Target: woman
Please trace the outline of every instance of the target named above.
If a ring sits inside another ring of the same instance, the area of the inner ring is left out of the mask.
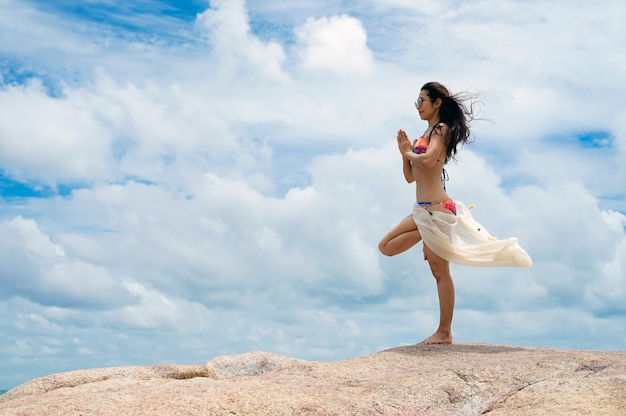
[[[452,343],[451,325],[455,300],[454,286],[450,273],[449,262],[473,266],[499,266],[530,267],[532,262],[529,256],[518,244],[516,237],[498,241],[488,233],[483,226],[474,220],[466,207],[458,201],[453,201],[446,192],[444,184],[445,174],[444,166],[457,152],[457,146],[470,142],[469,122],[473,120],[472,106],[466,106],[462,96],[452,95],[441,83],[429,82],[422,87],[416,105],[421,119],[428,122],[428,127],[422,136],[411,143],[405,131],[399,130],[397,136],[398,147],[402,157],[404,175],[408,183],[416,182],[416,203],[412,213],[397,224],[382,238],[379,247],[382,254],[392,256],[404,252],[422,240],[424,256],[436,281],[440,308],[440,319],[439,326],[435,333],[420,343],[425,344],[435,344]]]

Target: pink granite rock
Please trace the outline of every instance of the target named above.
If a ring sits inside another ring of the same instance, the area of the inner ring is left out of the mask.
[[[199,366],[160,365],[148,367],[126,367],[73,371],[32,380],[0,396],[0,415],[108,416],[113,415],[396,415],[603,415],[626,415],[626,352],[578,351],[479,344],[455,344],[449,345],[399,347],[374,354],[335,362],[312,362],[294,359],[271,353],[254,352],[237,356],[221,356]]]

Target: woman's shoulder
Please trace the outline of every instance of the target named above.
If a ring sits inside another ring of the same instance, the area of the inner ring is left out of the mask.
[[[445,137],[447,136],[449,131],[449,127],[447,123],[443,122],[439,122],[436,129],[439,134],[443,137]]]
[[[444,122],[439,122],[431,128],[430,129],[429,137],[430,137],[434,134],[436,134],[442,136],[446,136],[449,129],[448,125]]]

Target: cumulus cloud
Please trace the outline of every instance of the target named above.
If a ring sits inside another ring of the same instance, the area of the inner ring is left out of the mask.
[[[54,184],[58,182],[80,182],[109,177],[109,165],[111,161],[111,138],[107,131],[89,110],[66,99],[50,97],[40,83],[36,80],[22,86],[6,86],[0,90],[0,162],[5,172],[21,180]]]
[[[296,38],[299,43],[302,64],[306,69],[319,70],[347,74],[362,74],[370,72],[373,67],[373,56],[367,45],[367,35],[360,21],[347,15],[341,15],[328,18],[308,19],[305,24],[296,29]]]
[[[285,75],[282,70],[281,65],[286,57],[282,47],[278,42],[263,42],[251,33],[245,0],[218,0],[211,3],[212,7],[201,13],[197,17],[196,24],[200,31],[206,36],[209,43],[216,52],[224,71],[263,73],[277,79],[284,79]]]
[[[1,272],[5,298],[16,295],[24,297],[40,304],[73,308],[101,309],[112,308],[134,302],[134,297],[117,282],[105,268],[74,258],[68,258],[62,247],[52,242],[49,237],[41,232],[35,221],[17,217],[0,225],[0,255],[5,266]]]

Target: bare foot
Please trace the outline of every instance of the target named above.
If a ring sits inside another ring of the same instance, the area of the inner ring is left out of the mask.
[[[418,345],[444,344],[452,344],[452,336],[450,332],[446,331],[439,330],[426,339],[420,342]]]

